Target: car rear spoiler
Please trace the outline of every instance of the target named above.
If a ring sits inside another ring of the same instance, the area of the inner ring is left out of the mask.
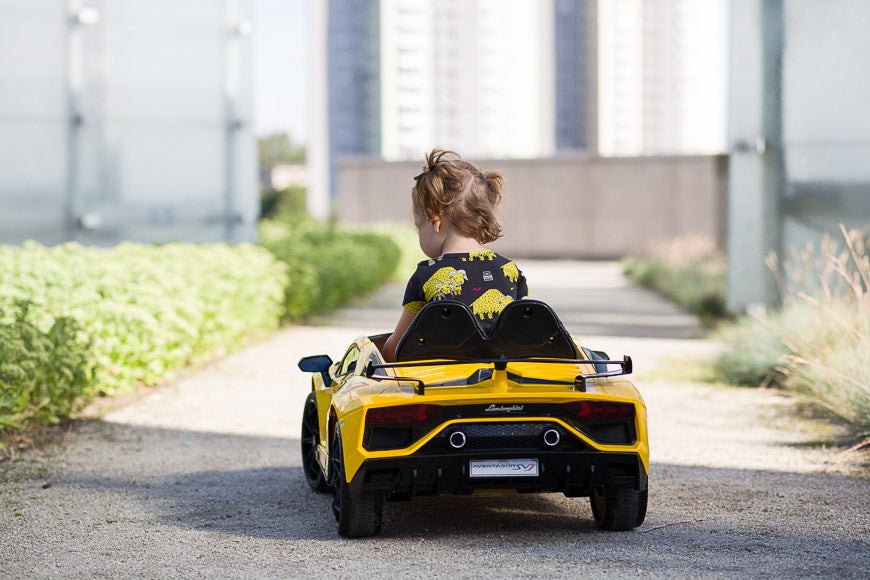
[[[520,358],[510,358],[454,359],[376,364],[368,364],[364,370],[365,376],[379,381],[384,380],[405,381],[415,383],[418,394],[424,394],[426,384],[421,380],[416,378],[399,376],[393,377],[375,374],[377,370],[392,368],[426,367],[469,364],[488,365],[493,365],[495,370],[504,371],[509,363],[577,364],[594,365],[597,371],[610,365],[619,365],[619,369],[589,373],[578,374],[573,381],[574,390],[586,393],[586,382],[590,379],[625,375],[633,373],[633,365],[631,357],[626,355],[622,360],[590,359]]]

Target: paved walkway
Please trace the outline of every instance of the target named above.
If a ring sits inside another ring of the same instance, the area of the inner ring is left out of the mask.
[[[719,346],[701,338],[707,333],[697,318],[669,302],[654,292],[631,284],[622,274],[618,263],[611,261],[562,261],[522,260],[520,266],[529,283],[530,296],[548,303],[555,311],[571,334],[596,350],[605,350],[613,359],[629,354],[635,362],[635,377],[642,379],[663,365],[671,364],[676,355],[710,356]],[[349,341],[352,335],[392,331],[399,316],[404,283],[398,282],[386,285],[378,291],[311,323],[315,327],[346,327]],[[323,352],[335,358],[341,354],[347,344],[341,344]]]
[[[704,329],[696,317],[680,309],[653,292],[633,285],[622,275],[619,264],[611,261],[553,261],[525,260],[519,262],[530,289],[530,297],[544,301],[553,307],[569,331],[579,337],[594,335],[653,338],[698,338],[705,335]],[[391,330],[398,318],[404,285],[400,283],[392,283],[377,292],[314,322],[320,325],[356,326],[377,329]]]
[[[602,534],[593,527],[588,501],[555,494],[425,498],[386,505],[384,532],[377,538],[349,542],[336,535],[328,496],[312,493],[304,481],[299,452],[299,420],[311,380],[295,367],[300,356],[321,352],[338,358],[355,335],[390,330],[399,314],[401,285],[392,285],[329,318],[330,326],[294,326],[283,330],[78,428],[55,453],[35,454],[0,471],[0,578],[72,577],[417,578],[421,575],[456,578],[501,577],[868,577],[870,520],[867,509],[870,480],[823,472],[837,469],[836,454],[820,445],[818,427],[796,429],[792,401],[770,390],[734,389],[689,382],[670,360],[716,347],[710,340],[674,337],[701,334],[697,321],[650,293],[627,285],[614,262],[530,262],[522,264],[535,296],[551,303],[574,335],[615,357],[630,353],[637,369],[631,379],[639,385],[648,406],[651,448],[650,507],[645,524],[634,533]]]

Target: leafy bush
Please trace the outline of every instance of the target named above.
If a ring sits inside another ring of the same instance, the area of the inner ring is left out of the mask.
[[[735,368],[746,368],[743,382],[752,383],[752,377],[776,375],[778,383],[839,417],[864,434],[870,433],[870,291],[870,260],[867,255],[870,241],[857,231],[847,232],[843,229],[845,247],[841,249],[827,237],[821,245],[821,258],[812,247],[794,254],[782,269],[786,274],[780,281],[784,292],[782,309],[751,321],[742,321],[738,331],[725,336],[728,348],[716,364],[724,377],[731,378]],[[780,271],[774,258],[768,262],[775,271]],[[765,356],[752,356],[762,351]]]
[[[408,277],[414,272],[419,262],[428,259],[420,248],[417,231],[413,224],[409,222],[382,222],[365,226],[370,231],[387,236],[400,248],[400,255],[397,267],[392,275],[402,282],[406,282]]]
[[[178,367],[210,356],[215,348],[230,346],[256,328],[274,328],[283,312],[282,296],[288,284],[287,269],[264,249],[251,245],[206,245],[176,244],[149,246],[127,243],[108,249],[86,248],[74,243],[48,248],[29,241],[22,247],[0,246],[0,323],[15,324],[14,305],[22,299],[30,302],[27,323],[48,334],[60,319],[74,319],[90,342],[89,355],[95,366],[95,385],[90,395],[132,390],[140,383],[151,384]]]
[[[387,236],[371,232],[356,232],[341,230],[331,225],[310,220],[292,225],[273,221],[261,221],[260,234],[261,243],[290,267],[291,281],[285,292],[286,319],[298,320],[334,307],[344,302],[354,295],[372,290],[393,274],[400,256],[399,247]]]
[[[724,256],[716,250],[712,242],[703,237],[684,236],[653,248],[649,256],[628,256],[622,260],[623,273],[642,286],[656,290],[672,301],[700,317],[704,323],[710,325],[714,321],[725,316],[726,267]]]
[[[306,188],[299,186],[291,186],[281,190],[269,189],[263,189],[261,193],[261,218],[267,220],[274,220],[291,224],[295,224],[309,219],[307,211]]]
[[[90,357],[89,347],[76,321],[66,317],[56,319],[48,332],[42,332],[28,320],[29,302],[18,302],[14,320],[0,324],[0,429],[19,428],[33,421],[40,424],[55,423],[79,409],[93,393],[93,363]]]
[[[373,233],[340,231],[330,226],[300,219],[298,225],[263,225],[265,245],[280,255],[280,260],[266,248],[245,244],[235,246],[176,244],[153,246],[125,243],[110,249],[86,248],[74,243],[49,248],[29,241],[21,247],[0,245],[0,428],[19,428],[28,423],[45,424],[66,417],[96,396],[135,389],[139,384],[152,384],[179,367],[204,360],[256,330],[274,328],[281,318],[299,319],[335,306],[354,294],[372,289],[394,273],[400,250],[388,237]]]

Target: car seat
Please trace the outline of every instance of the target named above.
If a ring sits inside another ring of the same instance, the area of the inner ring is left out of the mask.
[[[543,302],[530,299],[522,299],[508,304],[499,315],[489,333],[484,332],[467,305],[454,301],[436,301],[427,303],[419,312],[399,342],[395,358],[397,362],[432,359],[454,359],[458,360],[510,358],[551,358],[576,359],[578,355],[573,340],[551,308]]]

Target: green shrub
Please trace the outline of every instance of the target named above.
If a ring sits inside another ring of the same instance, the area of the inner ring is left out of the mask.
[[[299,186],[291,186],[283,190],[265,189],[261,191],[261,219],[268,220],[274,220],[287,223],[298,223],[310,219],[307,211],[306,188]]]
[[[286,319],[298,320],[337,306],[355,295],[373,290],[394,273],[400,254],[398,246],[387,236],[371,232],[357,232],[341,230],[332,225],[311,220],[291,225],[270,221],[261,222],[260,235],[261,243],[290,267],[291,281],[285,292]]]
[[[397,246],[400,250],[399,260],[393,276],[402,282],[406,282],[408,277],[414,272],[419,262],[428,259],[419,247],[418,234],[413,224],[409,222],[382,222],[366,226],[368,230],[389,237]]]
[[[388,237],[374,233],[341,231],[324,224],[302,220],[295,226],[272,224],[263,227],[265,245],[279,254],[280,260],[266,248],[250,245],[211,245],[171,244],[157,246],[123,243],[111,249],[86,248],[74,243],[49,248],[29,241],[21,247],[0,245],[0,429],[53,422],[68,416],[96,396],[135,389],[139,384],[152,384],[182,366],[208,359],[256,330],[274,328],[281,318],[300,319],[335,306],[357,293],[371,290],[392,274],[399,258],[399,249]]]
[[[286,266],[278,262],[267,250],[251,245],[207,245],[173,244],[154,246],[125,243],[110,249],[88,248],[72,243],[50,248],[30,242],[21,247],[0,246],[0,323],[12,323],[15,302],[22,300],[30,301],[28,323],[46,333],[60,317],[74,319],[90,342],[90,355],[95,364],[96,394],[134,390],[139,383],[152,384],[176,368],[211,356],[215,348],[229,347],[256,328],[274,328],[283,313],[282,297],[288,284]]]
[[[705,324],[709,325],[725,316],[726,266],[724,258],[707,239],[695,237],[682,237],[654,248],[649,256],[629,256],[623,259],[622,266],[624,274],[640,285],[658,291],[668,299],[700,317]]]
[[[66,317],[58,317],[47,332],[42,332],[28,320],[29,303],[19,301],[13,321],[0,323],[0,429],[21,428],[32,422],[40,424],[55,423],[77,410],[93,396],[93,362],[90,356],[89,347],[76,321]]]

